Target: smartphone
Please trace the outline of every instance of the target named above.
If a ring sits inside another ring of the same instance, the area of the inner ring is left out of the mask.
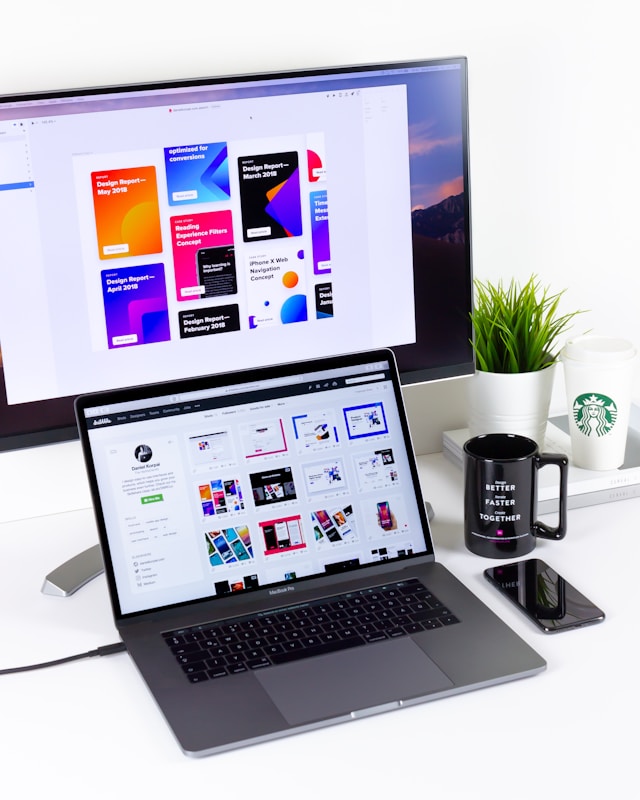
[[[213,543],[217,549],[220,555],[225,563],[236,560],[236,558],[223,535],[220,535],[213,539]]]
[[[390,507],[388,501],[385,501],[377,503],[377,511],[380,525],[385,531],[391,528],[393,524],[391,516]]]
[[[333,526],[329,515],[326,510],[318,510],[314,512],[316,519],[324,531],[326,531]]]
[[[236,538],[230,544],[231,548],[240,561],[250,558],[245,548],[240,539]]]
[[[237,285],[234,246],[226,247],[210,247],[199,249],[196,253],[197,272],[199,284],[204,288],[204,293],[200,296],[206,298],[237,294]]]
[[[605,613],[541,559],[533,558],[509,564],[504,564],[484,570],[484,575],[496,588],[514,603],[540,628],[547,633],[563,631],[602,621],[605,617]]]

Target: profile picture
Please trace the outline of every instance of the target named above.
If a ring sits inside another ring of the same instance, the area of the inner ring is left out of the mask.
[[[139,462],[144,463],[148,462],[152,457],[153,454],[151,449],[148,445],[144,444],[139,444],[136,448],[134,453],[135,457]]]

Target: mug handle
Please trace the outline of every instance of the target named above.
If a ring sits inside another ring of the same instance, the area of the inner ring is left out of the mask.
[[[569,461],[567,456],[563,454],[543,453],[534,456],[534,462],[536,469],[536,491],[537,489],[537,474],[538,470],[547,465],[555,465],[559,467],[560,475],[559,512],[558,526],[554,528],[547,525],[539,521],[534,522],[533,529],[534,535],[547,539],[556,540],[562,540],[566,534],[567,516],[568,465]]]

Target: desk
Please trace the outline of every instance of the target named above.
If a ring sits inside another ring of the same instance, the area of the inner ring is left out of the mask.
[[[638,796],[635,720],[640,716],[636,653],[640,498],[570,511],[568,537],[560,543],[541,541],[536,551],[608,613],[604,624],[552,636],[540,633],[485,582],[481,570],[496,562],[467,553],[462,540],[462,474],[439,454],[419,457],[423,487],[435,510],[433,531],[437,556],[548,661],[548,669],[538,676],[199,760],[183,757],[127,655],[94,658],[40,671],[0,677],[0,745],[3,785],[16,787],[18,795],[54,798],[173,797],[256,797],[267,800],[289,796],[343,798],[423,797],[432,800],[508,797],[518,800],[548,796],[629,798]],[[0,594],[2,629],[1,667],[54,659],[116,641],[103,575],[68,599],[41,595],[42,577],[57,564],[97,541],[90,509],[78,510],[0,524]]]

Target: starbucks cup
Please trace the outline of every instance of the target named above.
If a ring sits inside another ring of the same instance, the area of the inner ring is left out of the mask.
[[[561,357],[564,369],[573,465],[592,470],[611,470],[620,467],[624,462],[633,380],[638,361],[636,349],[632,343],[622,339],[587,335],[569,341],[562,350]]]

